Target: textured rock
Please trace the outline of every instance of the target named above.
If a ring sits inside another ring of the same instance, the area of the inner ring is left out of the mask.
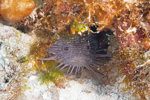
[[[0,100],[8,100],[6,99],[15,100],[134,100],[129,93],[123,94],[122,93],[120,88],[117,82],[114,82],[112,86],[110,85],[105,85],[103,86],[99,84],[99,80],[101,80],[102,76],[101,78],[98,74],[99,79],[98,79],[91,77],[86,77],[91,75],[85,71],[86,72],[82,72],[86,74],[84,75],[86,76],[82,75],[82,77],[78,79],[76,78],[71,79],[73,80],[67,80],[67,78],[65,83],[64,81],[64,88],[61,88],[57,87],[52,83],[45,85],[46,84],[41,85],[40,81],[38,79],[38,75],[32,72],[26,73],[25,77],[21,77],[22,79],[26,81],[27,82],[23,82],[23,86],[20,81],[20,76],[18,75],[24,67],[21,63],[17,62],[20,58],[28,56],[29,52],[30,52],[31,46],[34,43],[35,39],[34,37],[27,35],[29,34],[24,34],[11,27],[5,26],[4,26],[0,24]],[[32,63],[28,63],[30,64],[25,66],[33,66]],[[114,75],[112,72],[111,74],[112,78]]]
[[[99,80],[101,80],[101,78],[97,79],[90,77],[86,77],[90,75],[90,74],[84,71],[86,78],[83,74],[82,77],[78,79],[74,78],[71,80],[67,80],[64,84],[64,88],[61,88],[57,87],[52,83],[45,85],[46,84],[41,85],[40,81],[38,79],[38,75],[34,74],[36,73],[29,72],[25,77],[20,78],[27,81],[22,83],[24,83],[24,85],[22,85],[19,79],[18,73],[25,67],[25,66],[16,61],[22,57],[28,56],[29,52],[30,52],[31,46],[34,43],[35,39],[27,34],[24,34],[11,27],[0,25],[0,77],[0,100],[5,100],[9,99],[14,100],[134,100],[131,96],[130,94],[126,93],[127,94],[122,94],[117,82],[112,85],[112,86],[108,85],[102,86],[99,84]],[[30,62],[29,65],[25,65],[28,66],[34,66]],[[110,76],[113,76],[113,72],[112,75]],[[99,77],[101,76],[96,76]]]
[[[18,63],[18,59],[22,58],[23,57],[27,56],[30,51],[30,47],[31,45],[34,41],[34,39],[27,35],[22,33],[11,27],[5,26],[4,27],[1,23],[0,26],[0,100],[5,100],[9,98],[9,97],[11,98],[11,93],[17,91],[17,88],[21,88],[19,86],[19,78],[18,74],[21,70],[20,63]]]

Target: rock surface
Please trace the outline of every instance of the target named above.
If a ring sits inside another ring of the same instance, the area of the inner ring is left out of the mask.
[[[30,46],[34,41],[34,39],[27,35],[23,34],[15,29],[11,27],[0,24],[0,100],[7,100],[9,97],[10,93],[14,91],[15,87],[19,84],[15,81],[20,79],[18,79],[18,74],[21,70],[20,62],[19,64],[17,60],[23,57],[27,56],[30,51]]]
[[[65,83],[64,86],[66,88],[59,88],[55,86],[55,85],[51,83],[48,85],[40,85],[40,83],[37,76],[33,75],[34,76],[30,76],[27,83],[26,84],[27,87],[30,87],[30,89],[24,89],[24,93],[17,99],[20,100],[56,100],[135,100],[128,94],[122,94],[117,85],[118,84],[114,84],[114,86],[100,86],[97,82],[96,80],[90,79],[85,79],[71,80]]]
[[[45,85],[46,84],[41,85],[40,81],[38,79],[38,74],[34,73],[35,72],[30,72],[24,77],[23,75],[19,76],[21,72],[21,70],[26,66],[22,65],[22,64],[18,62],[18,59],[28,56],[29,52],[30,52],[31,46],[35,41],[36,39],[31,36],[27,34],[22,33],[11,27],[0,25],[0,77],[0,100],[135,100],[128,93],[124,94],[121,93],[121,90],[118,85],[117,82],[112,85],[103,85],[105,86],[100,85],[98,80],[91,78],[86,77],[76,78],[71,79],[64,82],[64,88],[57,87],[52,83]],[[22,84],[23,78],[26,84]],[[29,63],[27,66],[31,66],[33,65]],[[88,76],[88,73],[86,73],[85,76]]]

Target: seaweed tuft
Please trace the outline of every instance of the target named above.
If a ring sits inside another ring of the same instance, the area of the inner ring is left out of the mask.
[[[57,67],[56,69],[57,62],[55,61],[47,61],[49,62],[46,61],[44,62],[43,63],[39,70],[40,74],[39,75],[39,79],[42,85],[43,84],[49,84],[51,82],[55,83],[63,79],[63,75],[62,71],[60,71]]]

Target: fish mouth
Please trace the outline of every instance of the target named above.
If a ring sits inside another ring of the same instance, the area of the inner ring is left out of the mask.
[[[88,62],[90,60],[86,57],[81,57],[77,56],[79,57],[73,57],[71,60],[71,62]]]
[[[84,62],[89,60],[87,59],[73,59],[75,60],[71,60],[71,62]]]

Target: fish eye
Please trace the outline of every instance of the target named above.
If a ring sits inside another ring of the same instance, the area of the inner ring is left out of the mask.
[[[63,50],[68,51],[69,49],[69,47],[67,46],[63,48],[65,49]]]
[[[87,46],[87,50],[88,49],[91,47]]]

